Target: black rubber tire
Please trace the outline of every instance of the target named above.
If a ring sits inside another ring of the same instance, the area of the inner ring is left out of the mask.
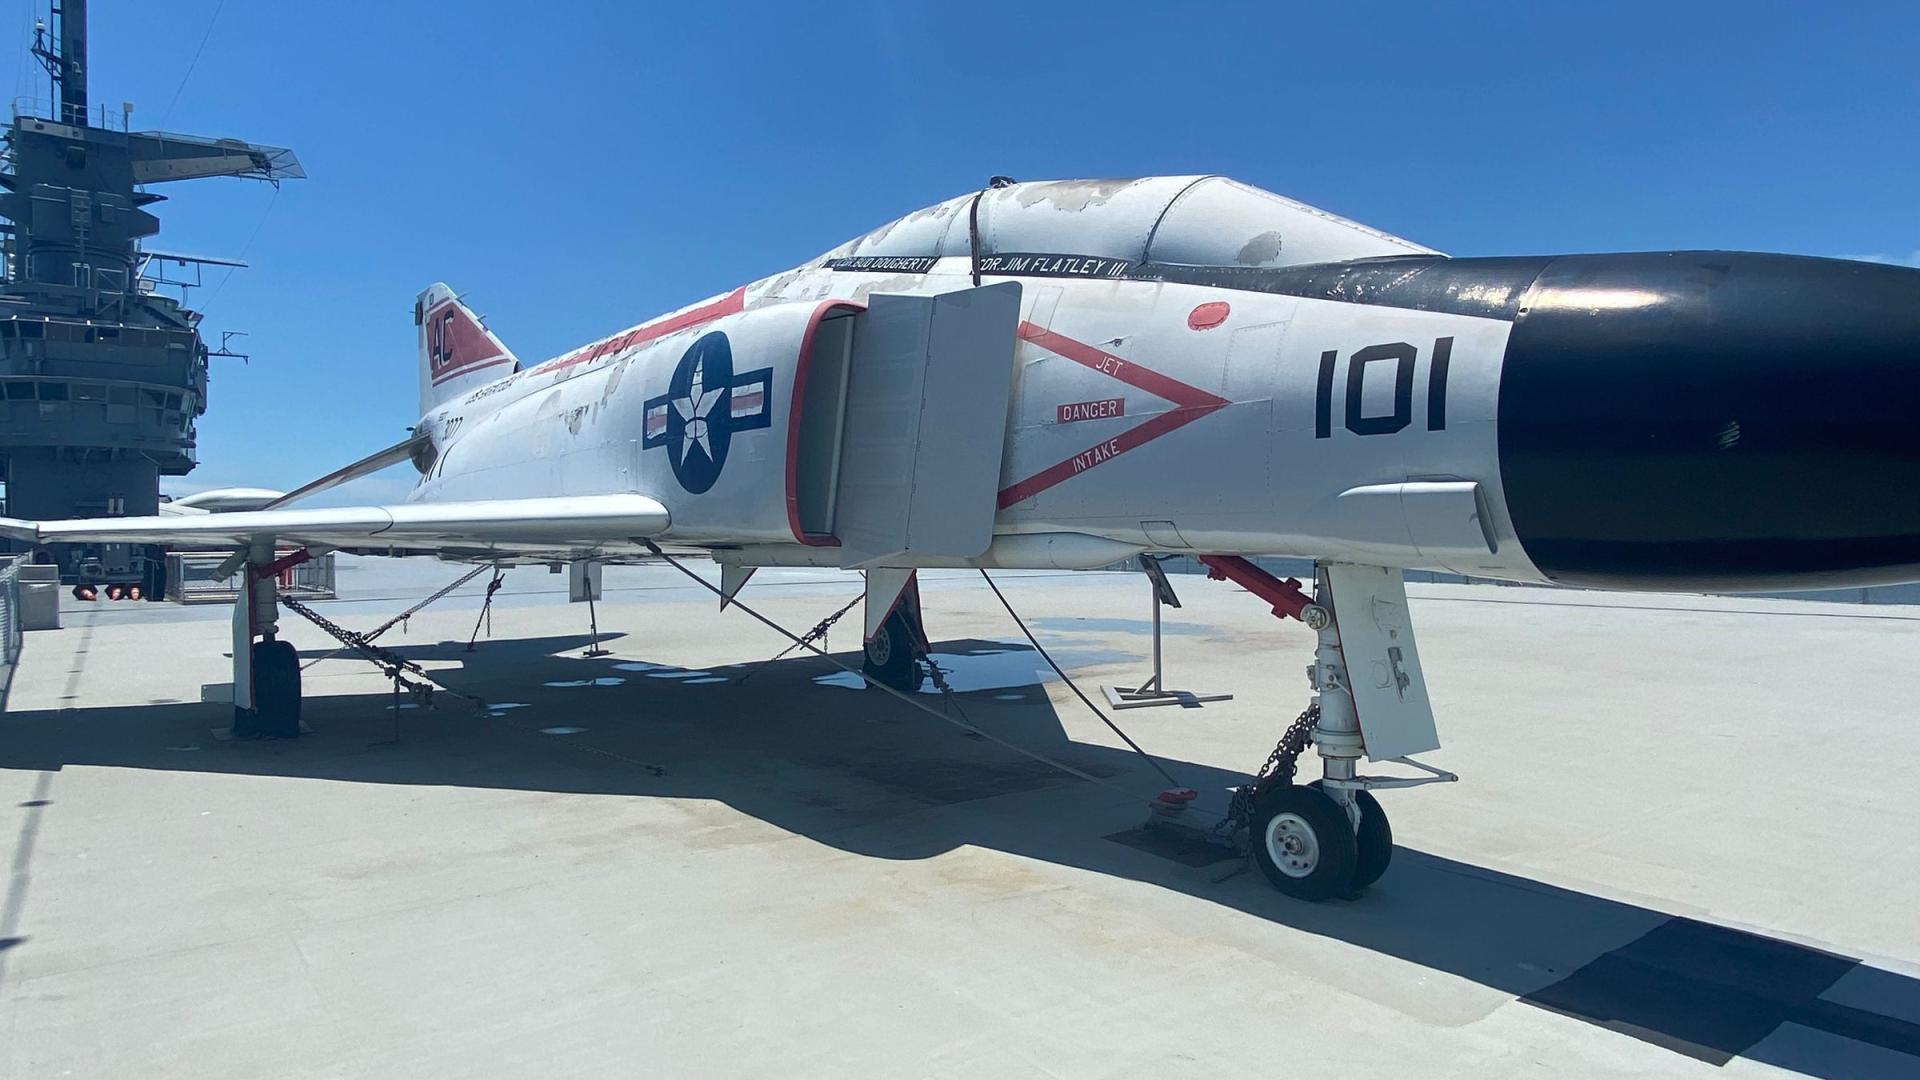
[[[1378,801],[1368,791],[1360,790],[1353,793],[1361,815],[1356,837],[1357,857],[1353,888],[1357,890],[1366,888],[1377,881],[1386,871],[1392,858],[1394,843],[1389,821]],[[1316,780],[1307,786],[1317,790],[1321,789],[1321,782]]]
[[[919,650],[917,640],[906,617],[897,610],[889,616],[873,640],[866,642],[863,669],[869,677],[882,684],[905,693],[912,693],[918,690],[925,676],[917,660]]]
[[[268,640],[253,644],[254,712],[254,736],[270,738],[293,738],[300,736],[301,692],[301,675],[297,651],[288,641]]]
[[[1260,798],[1250,827],[1249,840],[1257,863],[1274,888],[1291,897],[1309,901],[1321,901],[1353,892],[1358,842],[1343,810],[1321,791],[1308,787],[1288,785],[1272,788]],[[1313,857],[1304,867],[1296,864],[1285,870],[1276,862],[1268,835],[1282,815],[1296,835],[1302,832],[1313,844]]]

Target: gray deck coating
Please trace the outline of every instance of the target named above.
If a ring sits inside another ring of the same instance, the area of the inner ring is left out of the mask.
[[[1414,615],[1446,747],[1430,759],[1464,781],[1382,796],[1401,846],[1385,879],[1355,900],[1301,905],[1227,863],[1139,835],[1142,793],[1162,786],[1037,661],[976,577],[928,574],[929,631],[954,666],[964,712],[982,727],[1106,777],[1125,791],[1067,778],[873,693],[832,685],[825,661],[795,657],[731,682],[783,642],[660,567],[610,571],[600,621],[614,655],[584,660],[586,609],[564,603],[564,578],[518,569],[477,652],[466,653],[477,583],[386,640],[495,709],[482,713],[447,695],[433,711],[403,710],[398,745],[381,679],[358,660],[325,659],[307,673],[309,737],[283,743],[223,741],[228,707],[202,701],[228,679],[226,610],[73,604],[64,630],[30,634],[0,727],[0,854],[10,873],[0,917],[0,1077],[668,1076],[1180,1076],[1234,1072],[1357,1076],[1920,1076],[1920,752],[1912,686],[1920,608],[1415,584]],[[1256,765],[1305,698],[1311,635],[1230,586],[1183,578],[1166,639],[1170,682],[1239,695],[1217,706],[1128,712],[1121,722],[1189,785],[1219,790]],[[1128,574],[1005,575],[1008,594],[1084,684],[1138,680],[1147,651],[1144,583]],[[368,628],[458,573],[445,565],[343,560],[335,621]],[[744,594],[774,617],[804,628],[854,594],[849,578],[766,572]],[[316,657],[329,641],[289,615],[289,639]],[[851,651],[857,610],[830,642]]]

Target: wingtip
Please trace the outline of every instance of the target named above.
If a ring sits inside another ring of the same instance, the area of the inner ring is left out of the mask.
[[[0,536],[7,539],[37,544],[43,542],[38,521],[0,517]]]

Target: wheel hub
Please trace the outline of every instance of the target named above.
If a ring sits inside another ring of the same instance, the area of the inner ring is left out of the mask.
[[[1317,838],[1311,826],[1301,817],[1292,813],[1280,813],[1270,820],[1265,832],[1265,841],[1269,857],[1280,871],[1290,877],[1303,878],[1311,874],[1318,865],[1320,853]]]

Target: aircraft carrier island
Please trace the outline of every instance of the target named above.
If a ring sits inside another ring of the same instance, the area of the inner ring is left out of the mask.
[[[6,135],[0,213],[4,218],[4,281],[0,281],[0,471],[5,483],[5,515],[40,519],[155,514],[160,476],[184,476],[196,466],[196,420],[207,410],[209,348],[200,331],[201,315],[167,290],[180,280],[166,275],[204,264],[238,265],[155,250],[145,245],[161,226],[152,209],[166,197],[151,189],[160,184],[213,177],[238,177],[277,182],[305,175],[292,151],[235,140],[127,129],[132,108],[89,101],[86,0],[64,0],[54,8],[56,30],[37,34],[33,54],[49,75],[50,99],[17,101]],[[141,583],[157,598],[159,563],[146,545],[79,543],[48,546],[66,583]]]

